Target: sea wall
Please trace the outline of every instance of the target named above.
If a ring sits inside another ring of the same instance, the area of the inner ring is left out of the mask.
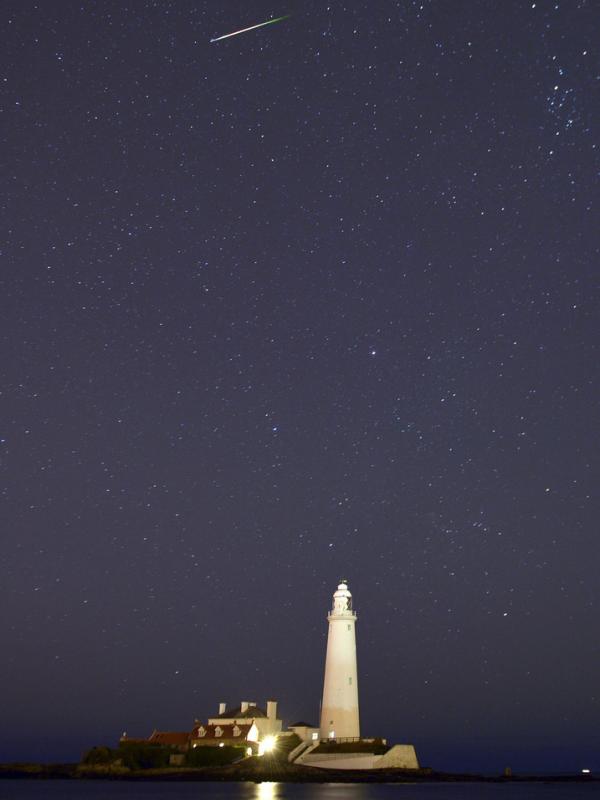
[[[399,744],[394,746],[389,750],[375,762],[375,768],[390,768],[413,769],[419,769],[419,765],[414,746],[409,744]]]

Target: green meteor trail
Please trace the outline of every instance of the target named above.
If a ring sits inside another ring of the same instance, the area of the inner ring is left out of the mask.
[[[273,19],[268,20],[262,23],[257,24],[222,36],[211,39],[210,42],[215,42],[249,31],[268,25],[273,24],[286,19],[290,17],[290,14],[288,14],[283,16]]]

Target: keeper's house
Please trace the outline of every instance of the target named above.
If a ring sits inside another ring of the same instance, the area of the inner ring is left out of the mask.
[[[282,721],[277,718],[277,702],[271,700],[266,703],[266,710],[259,708],[255,702],[243,701],[235,708],[228,710],[225,703],[219,703],[219,713],[203,724],[197,719],[191,732],[155,731],[146,739],[132,739],[125,734],[120,738],[121,743],[153,744],[167,746],[181,753],[200,746],[246,745],[256,752],[260,751],[262,742],[269,737],[278,735],[282,729]]]
[[[282,731],[282,721],[277,718],[277,701],[269,700],[266,705],[266,710],[260,708],[252,701],[242,701],[238,707],[228,710],[225,703],[220,703],[218,715],[208,719],[207,724],[202,724],[197,721],[191,736],[190,747],[205,746],[217,746],[222,743],[227,745],[245,743],[254,747],[259,745],[261,741],[270,736],[275,736]]]

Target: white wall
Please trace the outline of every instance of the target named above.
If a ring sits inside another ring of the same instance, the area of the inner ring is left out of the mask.
[[[376,761],[381,757],[373,754],[358,753],[322,754],[311,753],[306,759],[301,759],[302,765],[322,768],[337,769],[373,769]]]

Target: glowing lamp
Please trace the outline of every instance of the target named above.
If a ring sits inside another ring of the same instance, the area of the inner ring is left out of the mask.
[[[271,735],[265,737],[259,744],[259,750],[258,754],[261,756],[265,754],[273,751],[276,745],[276,737]]]

